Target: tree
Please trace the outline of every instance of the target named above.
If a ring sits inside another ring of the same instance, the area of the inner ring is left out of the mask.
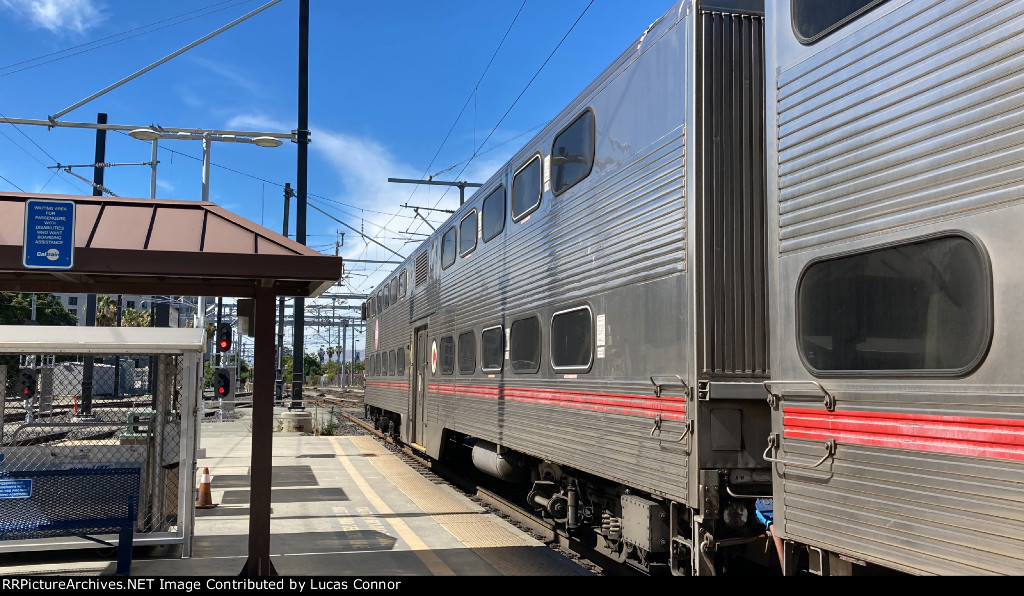
[[[44,293],[35,295],[36,301],[36,321],[39,325],[56,326],[70,326],[77,325],[78,317],[68,312],[59,298],[52,294]],[[32,293],[16,293],[0,292],[0,324],[11,325],[20,325],[32,319]]]
[[[117,302],[115,298],[109,295],[97,295],[97,301],[96,326],[101,327],[110,327],[117,326]],[[140,311],[133,308],[122,308],[121,315],[121,327],[146,327],[150,326],[150,315],[149,311]]]
[[[245,359],[239,360],[240,377],[239,382],[244,383],[253,380],[253,368],[247,363]]]
[[[328,361],[333,361],[333,357],[335,353],[335,350],[333,346],[329,346],[326,350]]]
[[[150,311],[141,311],[131,308],[127,308],[122,310],[122,326],[127,327],[150,327]]]
[[[98,295],[97,298],[96,326],[103,327],[111,327],[116,325],[116,302],[110,295]]]
[[[304,359],[304,380],[314,376],[322,374],[321,363],[314,354],[306,353]]]
[[[286,383],[291,383],[293,378],[293,360],[289,350],[286,350],[286,355],[282,359],[282,380]]]

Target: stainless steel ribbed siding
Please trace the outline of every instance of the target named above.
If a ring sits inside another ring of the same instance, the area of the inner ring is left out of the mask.
[[[1024,196],[1024,100],[1019,74],[1024,68],[1022,30],[1024,4],[1018,2],[978,1],[914,3],[894,12],[884,27],[873,27],[871,36],[848,36],[823,60],[811,60],[783,72],[779,81],[779,185],[780,249],[782,253],[846,241],[867,235],[1021,201]],[[955,28],[966,32],[968,44],[958,36],[941,36]]]
[[[699,79],[700,121],[698,162],[699,180],[697,243],[700,251],[701,347],[698,366],[705,376],[766,376],[768,371],[767,293],[764,270],[767,237],[765,204],[763,58],[763,18],[714,12],[703,12],[700,16],[701,75]]]
[[[528,404],[506,400],[478,412],[502,417],[505,422],[497,436],[502,437],[504,444],[513,444],[518,451],[540,456],[551,461],[568,463],[579,469],[683,502],[688,498],[685,492],[687,478],[684,445],[651,437],[651,420],[638,417],[597,412],[574,413],[563,406]],[[678,437],[684,428],[680,425],[665,423],[666,436]],[[493,423],[481,426],[478,431],[486,436],[494,433]],[[587,390],[575,384],[573,390]]]
[[[442,302],[458,305],[454,323],[437,327],[457,337],[459,332],[502,324],[507,328],[518,317],[538,313],[545,329],[554,310],[589,303],[599,314],[603,303],[645,281],[649,287],[671,287],[657,279],[682,275],[685,241],[683,209],[683,140],[680,131],[631,165],[593,183],[584,191],[558,197],[556,206],[526,224],[511,224],[504,251],[490,250],[490,242],[476,250],[474,268],[465,267],[442,280]],[[454,418],[441,420],[456,430],[494,441],[517,450],[570,463],[582,470],[604,474],[637,486],[682,500],[685,477],[681,447],[662,449],[651,435],[652,417],[612,415],[592,410],[482,398],[469,395],[433,395]],[[542,330],[542,368],[538,374],[515,374],[506,360],[504,371],[491,379],[482,370],[473,375],[433,376],[432,381],[468,385],[532,387],[537,389],[629,393],[650,397],[651,385],[639,382],[624,386],[595,385],[587,381],[601,379],[607,360],[595,359],[591,371],[580,375],[580,379],[565,379],[549,370],[547,329]],[[659,306],[646,314],[654,321],[679,321],[679,298],[655,300]],[[676,436],[682,433],[682,425],[666,422],[665,431]],[[590,212],[616,214],[611,218],[594,220]],[[639,345],[645,341],[638,329],[633,341]],[[478,271],[506,272],[502,275],[478,275]],[[682,345],[682,326],[676,331],[677,345]],[[545,248],[556,242],[567,250]]]
[[[795,306],[783,303],[774,322],[781,347],[772,371],[782,380],[817,381],[834,396],[837,416],[852,412],[991,421],[1020,421],[1024,416],[1022,375],[1017,365],[1022,320],[1019,230],[1024,213],[1024,9],[1020,2],[905,2],[890,0],[817,45],[805,48],[794,42],[787,23],[774,31],[782,40],[777,71],[778,230],[777,263],[780,292],[793,297],[801,272],[811,260],[953,230],[971,235],[987,252],[992,264],[994,331],[991,347],[980,367],[962,378],[813,377],[798,357]],[[1024,464],[1009,457],[955,454],[882,439],[877,446],[839,441],[836,456],[814,471],[781,464],[777,470],[776,516],[786,538],[866,561],[918,574],[1019,574],[1024,565]],[[784,461],[815,462],[822,456],[822,441],[786,438],[777,456]],[[805,395],[785,394],[780,407],[822,408],[820,398]],[[966,431],[948,440],[967,446],[978,434]],[[786,432],[777,414],[772,430]],[[1015,432],[1005,431],[1004,443],[1014,442]]]
[[[408,322],[408,310],[412,301],[408,287],[406,297],[391,305],[384,311],[368,318],[366,354],[373,355],[408,347],[411,343]],[[366,380],[371,385],[364,390],[364,403],[394,412],[404,413],[409,407],[409,389],[397,386],[403,383],[407,385],[410,381],[407,367],[402,362],[397,363],[396,375],[384,375],[378,374]],[[409,261],[402,266],[412,269]],[[375,327],[379,332],[379,337],[374,337]],[[389,386],[374,386],[381,383]]]
[[[639,401],[653,399],[652,387],[645,377],[653,371],[684,372],[685,325],[682,278],[686,270],[685,150],[682,29],[667,20],[647,34],[641,53],[632,48],[510,162],[509,169],[487,182],[438,232],[456,224],[500,182],[510,186],[512,174],[538,151],[547,157],[554,136],[586,106],[594,108],[599,136],[594,171],[583,181],[557,198],[545,190],[540,207],[524,221],[514,223],[508,215],[503,234],[478,248],[439,276],[439,303],[445,306],[429,318],[431,339],[472,329],[476,332],[501,323],[506,330],[516,318],[536,314],[542,322],[542,366],[537,374],[514,374],[507,360],[501,373],[491,377],[479,370],[472,375],[430,375],[430,383],[456,384],[456,395],[431,394],[428,399],[437,404],[438,420],[449,428],[681,500],[685,498],[686,469],[683,445],[662,446],[651,434],[653,415],[614,414],[594,409],[507,399],[501,388],[530,388],[551,392],[633,393]],[[633,383],[609,383],[604,380],[610,361],[595,357],[592,368],[572,379],[556,373],[549,367],[548,326],[553,311],[586,304],[597,314],[623,312],[627,303],[652,327],[667,328],[675,351],[664,349],[642,359],[643,345],[652,343],[639,324],[634,331],[624,318],[609,314],[609,323],[635,347],[637,368],[628,373]],[[498,399],[471,395],[473,387],[498,387]],[[663,426],[667,435],[680,436],[683,424],[669,420]]]
[[[787,536],[813,536],[815,545],[831,545],[836,552],[855,553],[865,559],[919,574],[959,575],[1000,574],[1019,575],[1021,567],[1021,542],[1024,535],[1024,518],[1021,511],[1022,491],[1018,467],[995,464],[986,467],[985,490],[979,495],[978,462],[968,457],[915,455],[854,445],[843,445],[843,456],[827,472],[786,467],[787,483],[785,496]],[[786,458],[819,459],[821,447],[794,443]],[[850,532],[851,527],[867,531]],[[985,515],[970,515],[971,510]]]

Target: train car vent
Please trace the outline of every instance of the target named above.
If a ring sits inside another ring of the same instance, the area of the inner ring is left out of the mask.
[[[428,252],[424,250],[416,257],[415,266],[415,284],[417,287],[422,285],[427,282],[428,276],[428,271],[429,267]]]

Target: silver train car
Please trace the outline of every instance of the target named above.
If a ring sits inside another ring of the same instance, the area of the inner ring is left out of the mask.
[[[1019,348],[1024,273],[1012,264],[1021,247],[1015,228],[1024,220],[1024,69],[1024,5],[1006,2],[682,0],[651,26],[382,283],[362,307],[367,326],[365,408],[378,427],[437,460],[463,455],[490,475],[524,487],[528,503],[604,553],[645,572],[681,575],[750,574],[1017,574],[1024,566],[1024,376],[1011,360]]]

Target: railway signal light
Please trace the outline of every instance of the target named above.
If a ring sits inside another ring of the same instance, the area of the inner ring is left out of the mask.
[[[16,389],[20,397],[27,400],[35,396],[37,389],[37,377],[34,369],[24,368],[19,371],[16,387]]]
[[[232,341],[232,326],[228,323],[222,323],[217,327],[216,342],[216,349],[220,352],[226,352],[230,349]]]
[[[228,368],[219,368],[215,370],[214,377],[214,389],[216,397],[224,399],[231,397],[232,394],[231,379]]]

